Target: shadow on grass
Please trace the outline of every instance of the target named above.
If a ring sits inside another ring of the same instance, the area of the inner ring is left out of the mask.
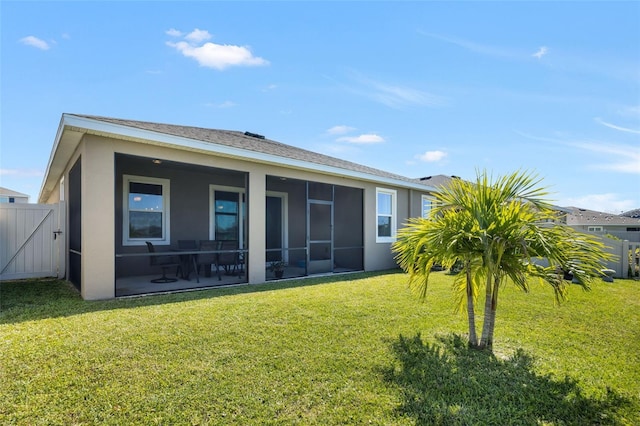
[[[159,305],[228,296],[326,284],[342,281],[362,279],[369,277],[398,273],[399,269],[386,271],[344,274],[280,281],[270,281],[266,283],[252,285],[246,284],[205,289],[197,289],[167,294],[157,294],[96,301],[84,301],[78,292],[69,282],[53,279],[34,279],[15,281],[0,281],[0,324],[16,323],[49,318],[64,317],[99,311]]]
[[[568,377],[558,381],[551,377],[536,374],[533,367],[533,358],[520,349],[509,359],[501,360],[488,352],[468,348],[464,339],[456,335],[441,336],[435,344],[424,343],[419,335],[412,338],[401,337],[392,345],[400,367],[386,373],[389,381],[400,388],[405,401],[399,409],[401,414],[415,419],[417,425],[528,425],[551,424],[574,425],[613,425],[624,424],[624,408],[629,405],[629,401],[610,390],[600,399],[585,396],[575,381]]]

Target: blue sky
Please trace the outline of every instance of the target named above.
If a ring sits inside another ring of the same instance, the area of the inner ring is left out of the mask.
[[[497,176],[523,168],[539,174],[557,205],[581,207],[616,213],[640,207],[640,2],[144,2],[1,2],[0,6],[1,114],[0,186],[27,193],[35,203],[62,112],[86,114],[260,133],[271,139],[411,177],[447,174],[473,180],[476,170],[487,170]]]

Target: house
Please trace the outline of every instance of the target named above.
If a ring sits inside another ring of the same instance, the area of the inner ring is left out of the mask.
[[[422,177],[415,180],[425,184],[431,186],[437,190],[441,189],[445,189],[450,186],[453,181],[462,179],[458,176],[452,175],[450,176],[442,174],[438,175]],[[563,207],[551,205],[551,207],[556,213],[556,218],[552,221],[555,223],[566,224],[566,215],[572,211]],[[423,197],[422,208],[422,217],[428,217],[429,212],[437,203],[436,201],[428,197]]]
[[[308,276],[356,271],[374,271],[397,267],[390,249],[398,228],[410,217],[419,216],[434,187],[423,182],[277,142],[256,133],[209,129],[85,115],[63,114],[58,129],[39,197],[39,203],[63,203],[66,211],[66,275],[87,300],[233,284],[257,284],[275,278],[269,268],[270,262],[281,261],[286,265],[285,277]],[[181,241],[202,242],[236,242],[232,250],[221,250],[217,255],[235,253],[235,260],[221,272],[218,265],[198,265],[206,256],[195,251],[175,251]],[[163,268],[151,264],[160,257],[159,253],[170,255],[179,268],[183,279],[168,283],[151,283],[160,273],[177,274],[178,268]],[[147,242],[153,245],[153,255]]]
[[[569,207],[570,212],[567,216],[567,224],[578,230],[585,231],[602,235],[608,234],[620,239],[635,242],[640,242],[640,215],[633,214],[633,211],[619,215],[591,210],[575,207]]]
[[[0,187],[0,203],[29,203],[29,196],[26,194],[20,193],[6,188]]]

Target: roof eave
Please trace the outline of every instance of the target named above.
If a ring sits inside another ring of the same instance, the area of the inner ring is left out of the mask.
[[[87,131],[146,142],[152,144],[166,146],[248,160],[256,162],[288,167],[301,170],[318,172],[334,176],[346,177],[365,181],[428,192],[438,191],[435,187],[394,178],[377,176],[372,174],[278,156],[179,136],[169,135],[164,133],[117,124],[69,114],[63,114],[58,130],[41,189],[39,198],[39,202],[45,202],[63,170],[58,170],[66,166],[82,137]],[[73,137],[65,137],[69,132],[73,132]]]
[[[60,121],[52,149],[38,196],[38,203],[45,203],[49,196],[53,188],[54,183],[54,179],[52,176],[54,169],[54,164],[57,165],[63,160],[59,158],[59,153],[67,117],[67,114],[63,114]],[[70,160],[66,159],[65,164]],[[59,180],[59,176],[55,177]]]

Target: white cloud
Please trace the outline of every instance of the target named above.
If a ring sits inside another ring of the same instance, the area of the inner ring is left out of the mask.
[[[47,50],[51,47],[50,46],[47,42],[34,36],[28,36],[21,39],[20,38],[20,42],[26,45],[34,47],[43,50]]]
[[[603,212],[618,214],[622,212],[630,210],[637,207],[633,200],[628,200],[620,199],[620,195],[613,193],[607,193],[603,194],[590,194],[574,197],[567,197],[557,200],[554,204],[566,207],[572,206]]]
[[[37,169],[6,169],[2,168],[4,169],[0,169],[0,176],[23,177],[40,177],[44,176],[44,171]]]
[[[635,105],[633,106],[629,106],[621,108],[618,112],[619,114],[623,116],[636,118],[640,118],[640,105]]]
[[[354,72],[354,79],[364,87],[350,90],[387,106],[398,109],[410,106],[416,106],[439,107],[446,106],[449,102],[447,98],[424,91],[410,87],[390,84],[374,80],[360,74]]]
[[[331,135],[336,135],[345,134],[350,132],[356,130],[355,128],[349,126],[343,125],[338,125],[327,129],[327,131],[326,132]]]
[[[336,140],[339,142],[345,142],[355,144],[372,144],[381,143],[385,141],[382,137],[376,134],[362,134],[362,135],[350,137],[344,136],[346,137],[341,137]]]
[[[370,92],[369,96],[376,101],[393,108],[398,108],[411,105],[437,107],[445,105],[447,101],[443,97],[413,88],[370,81],[369,83],[375,92]]]
[[[223,101],[225,102],[217,103],[206,103],[205,106],[207,107],[211,107],[220,109],[224,109],[233,107],[237,105],[237,104],[231,101]]]
[[[207,31],[205,30],[195,29],[190,33],[183,37],[190,42],[196,44],[212,38],[211,34]]]
[[[602,156],[600,162],[591,166],[595,169],[615,171],[625,173],[640,174],[640,151],[635,147],[622,145],[608,144],[597,142],[572,142],[571,145],[587,151],[599,154],[610,155],[608,159]]]
[[[176,29],[172,28],[164,32],[166,33],[166,34],[173,37],[180,37],[184,34],[182,32]]]
[[[183,37],[187,41],[171,42],[166,42],[167,45],[174,48],[187,57],[195,59],[202,66],[219,70],[223,70],[231,66],[261,66],[270,64],[267,60],[253,55],[248,47],[232,45],[223,45],[210,42],[199,45],[203,41],[212,37],[206,30],[195,29],[195,30]]]
[[[517,52],[498,47],[479,43],[464,39],[419,31],[418,32],[422,35],[443,41],[448,43],[453,44],[476,53],[490,56],[510,58],[515,58],[520,56]]]
[[[271,91],[276,89],[278,86],[275,84],[271,84],[267,86],[261,91],[266,92]]]
[[[424,162],[435,162],[439,161],[443,159],[447,156],[447,153],[443,151],[437,150],[433,151],[426,151],[426,152],[422,154],[416,155],[416,158]]]
[[[613,171],[623,173],[640,174],[640,152],[636,146],[617,144],[608,142],[570,139],[569,137],[564,137],[560,139],[534,136],[523,132],[516,131],[518,135],[534,140],[556,143],[577,148],[581,150],[597,154],[598,162],[588,165],[584,164],[592,169]]]
[[[532,56],[538,59],[540,59],[548,53],[548,48],[545,46],[541,46]]]
[[[597,117],[593,119],[598,123],[604,126],[617,130],[624,132],[632,133],[636,134],[640,134],[640,130],[627,128],[615,125],[604,121],[601,118]]]
[[[513,60],[524,60],[529,56],[525,50],[521,49],[511,49],[500,46],[485,44],[470,40],[438,34],[430,33],[422,31],[417,31],[422,35],[461,47],[472,52],[483,55]],[[545,46],[542,46],[534,53],[530,56],[540,59],[547,54],[549,49]]]

